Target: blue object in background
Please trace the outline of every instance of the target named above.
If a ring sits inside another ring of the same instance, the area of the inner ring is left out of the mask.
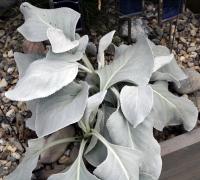
[[[119,0],[119,8],[120,12],[122,15],[123,16],[129,16],[141,13],[143,10],[143,0]]]
[[[80,0],[53,0],[53,7],[56,8],[67,7],[72,9],[80,13],[81,13]],[[81,18],[78,22],[77,27],[78,32],[80,29],[81,31],[83,27],[82,26],[82,16]]]
[[[79,0],[53,0],[54,6],[54,8],[67,7],[74,9],[76,11],[80,12]]]
[[[163,0],[163,6],[162,19],[164,20],[168,20],[178,16],[181,12],[182,14],[182,11],[184,0]]]

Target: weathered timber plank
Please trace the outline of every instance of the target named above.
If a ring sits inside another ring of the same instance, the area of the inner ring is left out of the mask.
[[[161,175],[160,180],[200,180],[200,129],[197,129],[193,131],[193,132],[182,135],[167,141],[161,144],[163,164],[162,174]]]
[[[192,145],[196,143],[200,142],[200,128],[199,128],[192,131],[179,136],[173,138],[169,140],[165,141],[161,143],[160,142],[161,148],[161,155],[164,156],[169,154],[180,150],[184,148]]]

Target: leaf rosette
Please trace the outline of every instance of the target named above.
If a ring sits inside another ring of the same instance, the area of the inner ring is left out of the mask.
[[[47,10],[35,7],[28,3],[21,4],[21,10],[25,18],[25,23],[17,29],[29,41],[35,42],[50,41],[49,51],[44,55],[15,53],[15,59],[19,72],[19,80],[15,88],[6,92],[6,96],[12,100],[25,101],[32,112],[32,117],[26,121],[26,125],[37,133],[38,139],[30,140],[27,150],[20,164],[14,172],[7,176],[5,180],[31,180],[32,173],[38,162],[47,159],[52,161],[61,155],[70,143],[79,145],[79,152],[72,164],[68,166],[61,172],[50,176],[48,180],[62,180],[66,179],[77,180],[158,180],[162,169],[162,163],[159,144],[154,137],[153,128],[160,130],[167,126],[183,124],[186,130],[190,131],[194,128],[197,120],[198,112],[193,103],[186,98],[177,96],[169,91],[168,84],[174,82],[178,86],[181,80],[187,78],[177,64],[175,59],[166,47],[154,45],[141,30],[136,34],[137,42],[131,45],[123,44],[115,48],[115,54],[112,62],[106,63],[105,51],[111,44],[115,31],[110,32],[101,38],[98,49],[97,58],[98,69],[95,69],[86,55],[85,51],[88,44],[88,36],[81,37],[75,33],[77,23],[80,15],[71,9],[65,8]],[[82,78],[78,77],[80,72],[85,74]],[[78,132],[74,131],[76,126]]]

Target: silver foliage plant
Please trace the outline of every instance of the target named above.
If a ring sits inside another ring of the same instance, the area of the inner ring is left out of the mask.
[[[153,128],[162,131],[165,126],[183,124],[186,130],[190,131],[195,127],[198,112],[193,103],[184,97],[175,96],[168,89],[168,83],[170,82],[180,86],[180,80],[187,78],[177,64],[175,58],[166,47],[154,45],[144,34],[138,31],[136,44],[115,46],[115,54],[113,62],[106,66],[104,52],[112,42],[114,31],[107,34],[100,40],[97,58],[99,68],[95,70],[85,53],[88,42],[88,36],[81,37],[75,33],[76,25],[80,15],[71,9],[65,8],[47,10],[35,7],[28,3],[21,4],[21,10],[25,18],[25,23],[17,30],[28,40],[33,42],[50,41],[51,47],[45,56],[32,54],[15,53],[15,59],[19,72],[19,81],[14,89],[5,93],[7,98],[17,101],[25,101],[32,110],[32,118],[27,120],[27,126],[37,133],[38,139],[30,140],[24,157],[15,171],[6,177],[7,180],[31,180],[32,172],[42,154],[57,145],[73,142],[80,143],[79,153],[73,164],[60,173],[52,175],[47,179],[52,180],[63,180],[67,179],[74,180],[158,180],[162,169],[162,162],[160,152],[160,147],[153,135]],[[48,142],[44,137],[77,123],[82,131],[82,136],[77,136],[72,132],[73,137],[67,136],[61,139]],[[87,75],[84,81],[77,78],[78,72],[83,72]],[[89,171],[86,162],[94,167],[94,172]]]

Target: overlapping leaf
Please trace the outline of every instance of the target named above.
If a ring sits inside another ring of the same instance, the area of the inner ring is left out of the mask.
[[[103,101],[107,92],[108,91],[102,91],[88,98],[87,104],[83,118],[82,118],[84,123],[89,124],[87,125],[92,125],[93,123],[93,121],[95,117],[99,106]]]
[[[78,158],[76,160],[69,169],[65,172],[53,175],[48,178],[48,180],[64,180],[68,179],[73,180],[98,180],[98,178],[89,172],[85,166],[84,162],[82,158],[83,153],[86,142],[87,141],[83,141],[80,148]]]
[[[99,133],[101,133],[103,131],[105,123],[104,122],[104,114],[100,109],[97,114],[97,118],[95,126],[95,130]],[[94,147],[95,149],[96,143],[97,145],[98,140],[94,135],[91,139],[91,140],[85,152],[85,154],[88,154]]]
[[[176,62],[175,58],[174,57],[170,63],[165,63],[167,64],[162,67],[157,70],[159,71],[154,72],[151,78],[152,82],[153,81],[163,80],[176,83],[177,86],[180,86],[180,81],[187,78],[183,71],[181,69]],[[168,48],[163,46],[158,46],[151,44],[152,49],[155,57],[164,56],[169,56],[171,59],[170,55],[170,52]]]
[[[45,58],[44,57],[43,55],[35,54],[25,54],[17,52],[14,53],[14,57],[18,70],[19,74],[19,78],[22,78],[26,70],[29,66],[30,64],[39,59]]]
[[[153,72],[155,72],[164,66],[168,64],[173,60],[174,56],[173,54],[170,54],[167,56],[168,55],[164,56],[159,56],[155,57],[154,62],[154,68]]]
[[[89,163],[95,167],[96,167],[100,164],[105,160],[107,155],[107,151],[105,146],[102,142],[98,140],[96,144],[97,137],[93,137],[93,143],[89,144],[87,149],[86,150],[85,154],[85,158]],[[115,111],[115,108],[112,108],[107,106],[103,106],[102,110],[103,112],[103,117],[98,115],[98,121],[94,129],[102,135],[110,142],[110,139],[109,134],[105,125],[107,120],[108,120],[109,116]],[[102,117],[103,119],[100,118]],[[98,157],[97,155],[98,153]]]
[[[62,30],[66,37],[73,41],[74,39],[75,41],[75,31],[78,20],[80,18],[80,14],[77,12],[69,8],[51,9],[42,9],[35,7],[30,4],[26,2],[22,4],[20,8],[25,18],[25,22],[22,26],[18,28],[18,31],[28,40],[33,42],[37,42],[44,41],[48,39],[47,34],[47,29],[52,27],[57,28]]]
[[[129,122],[135,127],[136,127],[141,123],[142,123],[151,111],[153,104],[153,92],[151,87],[149,86],[141,86],[137,87],[133,86],[126,86],[121,90],[120,97],[120,101],[122,110],[124,115]]]
[[[31,180],[32,174],[32,172],[36,166],[38,161],[39,156],[44,145],[44,139],[35,139],[37,140],[33,140],[29,141],[29,146],[26,151],[26,152],[22,161],[16,169],[16,170],[6,177],[5,180]]]
[[[49,148],[45,152],[41,153],[39,162],[45,164],[50,164],[57,161],[65,152],[67,148],[71,142],[64,142],[66,143],[59,144]],[[60,130],[53,133],[47,137],[45,137],[45,144],[51,144],[62,139],[69,138],[75,136],[75,128],[71,125],[72,126],[68,126]]]
[[[184,97],[178,97],[174,95],[168,91],[168,84],[165,82],[158,82],[151,86],[153,87],[154,93],[154,104],[153,109],[150,115],[151,118],[155,120],[155,128],[161,131],[162,131],[164,127],[171,125],[176,125],[183,124],[186,130],[188,131],[192,130],[195,126],[197,121],[198,113],[198,111],[194,104],[191,101]]]
[[[114,145],[107,142],[103,137],[99,135],[99,139],[103,142],[106,147],[108,152],[106,160],[102,163],[95,169],[94,174],[101,179],[106,180],[131,180],[129,179],[139,180],[139,171],[140,159],[141,155],[140,152],[135,149]]]
[[[18,70],[19,74],[19,78],[21,78],[23,77],[26,70],[29,66],[29,65],[38,59],[42,58],[42,55],[32,54],[25,54],[17,52],[15,54],[14,52],[14,57]],[[36,111],[36,106],[37,100],[32,101],[28,102],[27,101],[27,106],[30,111],[31,109],[32,114],[31,118],[27,119],[26,122],[26,126],[31,129],[35,131],[35,127]]]
[[[29,66],[24,75],[18,82],[16,86],[13,90],[6,92],[6,97],[13,100],[20,101],[28,101],[39,98],[43,98],[48,96],[54,93],[70,83],[74,80],[78,72],[78,64],[76,63],[69,63],[63,60],[64,61],[48,61],[44,59],[43,60],[39,60],[35,61]]]
[[[42,99],[40,99],[39,103],[37,105],[35,128],[36,128],[36,132],[39,137],[48,135],[63,128],[67,126],[75,123],[79,121],[82,117],[84,113],[86,107],[88,95],[88,86],[86,83],[82,83],[81,87],[79,84],[72,83],[71,84],[65,87],[56,93],[46,98]]]
[[[110,64],[99,70],[97,72],[100,78],[100,86],[101,90],[103,90],[107,89],[113,85],[118,82],[125,81],[131,82],[136,84],[139,85],[145,85],[149,82],[151,75],[153,71],[154,58],[152,53],[151,48],[149,45],[147,38],[141,35],[139,36],[138,37],[137,42],[134,46],[129,46],[125,51],[121,51],[121,55]]]
[[[104,67],[105,63],[104,51],[106,50],[111,43],[114,35],[115,31],[112,31],[102,37],[100,40],[99,45],[97,58],[98,62],[98,67],[100,68]]]
[[[80,60],[83,56],[83,55],[85,52],[88,42],[89,39],[87,35],[84,35],[86,36],[82,36],[78,41],[79,41],[79,46],[68,52],[60,53],[54,53],[51,48],[50,50],[49,50],[46,57],[47,60],[54,60],[52,61],[57,60],[55,61],[65,60],[67,62],[76,62]]]
[[[79,41],[77,40],[71,41],[70,38],[67,38],[62,30],[57,28],[51,27],[52,28],[48,28],[47,32],[47,36],[52,46],[52,49],[54,53],[61,53],[66,52],[72,49],[73,49],[79,45]]]
[[[123,115],[120,110],[115,111],[110,117],[107,122],[107,128],[109,132],[111,138],[114,143],[121,146],[129,147],[135,149],[136,149],[141,152],[141,163],[142,161],[140,168],[140,180],[146,179],[151,180],[158,180],[159,177],[161,172],[162,162],[160,152],[160,147],[158,143],[154,138],[153,133],[153,126],[154,122],[153,119],[147,118],[139,125],[135,128],[132,127],[128,122]]]

